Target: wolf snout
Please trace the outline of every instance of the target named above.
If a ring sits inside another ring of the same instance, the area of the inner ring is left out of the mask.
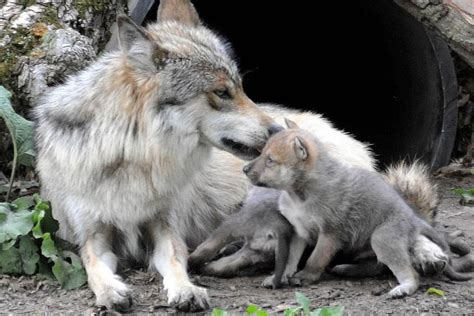
[[[269,126],[268,131],[268,132],[270,136],[275,134],[283,130],[284,129],[282,125],[275,123],[273,123]]]

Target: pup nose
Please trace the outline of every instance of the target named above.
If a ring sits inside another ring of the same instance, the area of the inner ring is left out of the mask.
[[[243,167],[243,172],[246,174],[248,174],[251,168],[251,164],[248,164]]]
[[[280,125],[276,123],[272,123],[268,129],[269,134],[272,135],[277,133],[283,130],[284,128]]]

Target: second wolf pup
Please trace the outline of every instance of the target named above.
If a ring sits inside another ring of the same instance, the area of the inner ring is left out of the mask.
[[[270,139],[259,157],[244,167],[244,171],[255,185],[284,190],[279,199],[280,210],[293,226],[297,234],[308,243],[316,245],[303,270],[296,274],[295,278],[305,283],[316,282],[337,253],[342,253],[356,256],[362,253],[374,253],[380,263],[387,266],[400,283],[388,293],[392,297],[400,297],[414,293],[419,286],[418,275],[412,265],[411,252],[416,251],[415,242],[420,237],[427,238],[439,246],[447,254],[444,272],[448,277],[459,280],[471,279],[468,275],[457,273],[452,269],[449,259],[449,249],[443,237],[436,232],[432,226],[415,214],[402,197],[377,173],[359,168],[345,166],[329,155],[324,145],[312,134],[299,128],[294,122],[287,120],[288,129],[277,134]],[[349,269],[355,268],[350,264]]]
[[[267,188],[254,187],[250,190],[241,210],[228,218],[190,255],[189,262],[192,267],[199,269],[203,274],[225,277],[231,277],[239,274],[242,270],[251,266],[262,265],[275,258],[275,272],[274,276],[267,278],[263,283],[266,287],[279,288],[283,277],[283,283],[287,282],[284,272],[287,262],[290,240],[293,234],[292,226],[278,210],[278,201],[281,191]],[[231,255],[212,261],[221,249],[235,241],[245,241],[241,249]]]

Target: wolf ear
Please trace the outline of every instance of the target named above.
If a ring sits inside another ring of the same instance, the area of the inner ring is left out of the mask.
[[[294,148],[296,156],[301,160],[305,161],[308,157],[308,152],[305,144],[303,140],[298,136],[296,136],[294,140]]]
[[[201,22],[198,14],[194,6],[190,0],[161,0],[158,8],[157,21],[161,22],[173,20],[189,26],[195,27],[201,25]]]
[[[293,121],[287,118],[285,118],[285,123],[289,129],[299,129],[299,126]]]
[[[117,18],[118,32],[119,46],[123,52],[128,52],[134,42],[141,40],[145,41],[149,41],[149,38],[145,30],[141,27],[135,24],[128,16],[124,15],[119,15]]]

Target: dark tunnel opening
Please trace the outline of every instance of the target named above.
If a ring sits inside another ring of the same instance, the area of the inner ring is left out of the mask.
[[[452,61],[446,44],[430,33],[419,23],[390,0],[333,2],[329,1],[318,3],[301,2],[296,5],[288,2],[260,1],[240,0],[227,0],[225,4],[212,1],[193,1],[204,23],[227,38],[234,48],[241,71],[245,73],[244,86],[249,96],[256,102],[270,102],[321,113],[332,121],[336,126],[356,136],[359,140],[370,143],[382,165],[404,158],[420,158],[435,168],[448,163],[455,135],[457,112],[456,102],[457,86]],[[158,2],[154,4],[145,21],[155,21]]]

